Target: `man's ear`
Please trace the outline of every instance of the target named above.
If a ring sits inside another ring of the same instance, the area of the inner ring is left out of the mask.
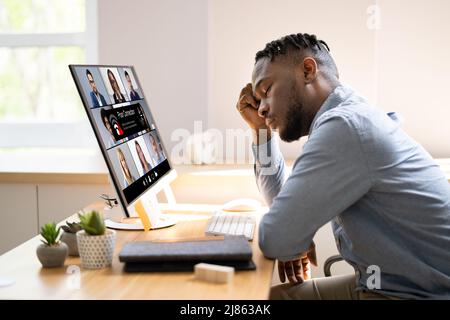
[[[303,61],[303,73],[304,79],[305,84],[311,83],[317,76],[317,64],[314,58],[310,57],[305,57]]]

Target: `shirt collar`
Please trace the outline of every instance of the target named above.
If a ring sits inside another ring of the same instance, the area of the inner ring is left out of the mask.
[[[348,98],[354,91],[350,87],[343,85],[339,85],[329,95],[325,100],[317,113],[314,118],[311,125],[310,132],[311,132],[314,127],[314,125],[318,118],[327,111],[328,111],[336,107],[344,101],[348,99]]]

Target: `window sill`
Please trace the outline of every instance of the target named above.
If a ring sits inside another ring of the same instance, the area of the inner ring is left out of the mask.
[[[101,154],[98,150],[85,148],[81,149],[75,148],[71,149],[67,148],[25,148],[21,149],[9,148],[4,148],[0,150],[0,182],[5,183],[81,183],[108,184],[108,171]]]

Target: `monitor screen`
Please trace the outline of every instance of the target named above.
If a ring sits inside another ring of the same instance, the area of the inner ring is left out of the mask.
[[[69,65],[70,69],[101,150],[106,162],[119,197],[125,208],[131,204],[156,183],[162,177],[172,169],[167,158],[167,154],[135,71],[132,66]]]

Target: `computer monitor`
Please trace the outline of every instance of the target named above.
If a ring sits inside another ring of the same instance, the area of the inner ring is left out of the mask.
[[[142,222],[124,224],[116,221],[106,220],[108,226],[120,229],[151,229],[169,226],[174,224],[173,220],[162,217],[156,199],[156,194],[162,190],[168,191],[169,185],[176,177],[176,173],[171,165],[165,148],[137,75],[133,66],[101,65],[68,65],[109,171],[112,183],[116,191],[124,216],[129,217],[137,216],[141,218]],[[169,191],[169,198],[174,198]]]

